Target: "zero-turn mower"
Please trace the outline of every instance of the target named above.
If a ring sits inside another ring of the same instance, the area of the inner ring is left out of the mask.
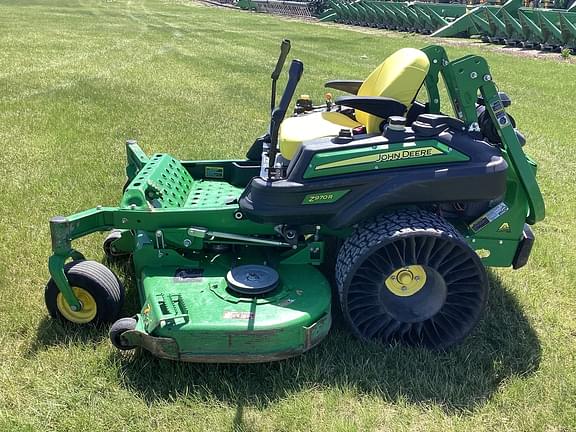
[[[72,241],[97,231],[110,231],[103,248],[109,259],[130,258],[136,278],[141,308],[135,315],[115,321],[109,333],[114,346],[125,351],[139,346],[162,358],[195,362],[259,362],[277,360],[301,354],[318,344],[331,329],[333,295],[351,331],[362,340],[444,349],[462,340],[479,320],[488,296],[487,266],[519,268],[526,263],[535,239],[530,226],[544,218],[544,203],[535,179],[536,163],[523,152],[524,139],[505,109],[512,101],[498,91],[485,59],[473,54],[450,62],[441,46],[401,49],[387,59],[363,81],[338,80],[326,83],[326,87],[348,93],[334,99],[328,93],[322,105],[314,105],[308,96],[299,97],[292,116],[285,119],[304,65],[293,59],[281,101],[275,106],[276,83],[291,45],[285,40],[272,79],[272,114],[268,133],[257,139],[244,160],[181,161],[168,154],[146,155],[135,141],[127,141],[127,180],[119,207],[97,207],[66,217],[58,216],[50,220],[53,254],[48,261],[51,278],[45,290],[46,304],[51,316],[79,324],[112,322],[120,315],[125,289],[112,271],[96,261],[87,261],[72,245]],[[440,111],[439,76],[443,79],[455,115],[449,116]],[[327,262],[327,249],[338,248],[334,262]],[[427,101],[415,100],[422,86],[426,88]]]

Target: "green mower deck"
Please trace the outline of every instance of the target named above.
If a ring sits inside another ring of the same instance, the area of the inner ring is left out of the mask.
[[[176,360],[218,362],[246,362],[278,360],[299,354],[311,348],[321,341],[328,332],[331,323],[330,306],[330,286],[320,272],[308,265],[280,264],[277,269],[283,284],[270,295],[258,297],[242,297],[228,291],[225,277],[232,265],[231,259],[243,263],[266,263],[266,256],[257,256],[258,252],[247,249],[236,255],[208,255],[195,262],[190,261],[179,266],[145,267],[140,274],[142,290],[147,296],[144,300],[144,307],[136,328],[122,335],[133,346],[142,345],[158,356]],[[178,347],[189,347],[188,352]]]
[[[302,142],[290,161],[282,156],[279,131],[302,71],[302,64],[294,60],[280,105],[273,110],[269,132],[255,142],[246,160],[181,161],[167,154],[146,155],[135,141],[127,141],[127,180],[119,207],[98,207],[66,217],[58,216],[50,221],[53,254],[49,260],[50,280],[45,290],[46,303],[51,316],[79,324],[114,322],[121,311],[125,288],[106,266],[89,260],[71,246],[74,240],[95,232],[111,231],[103,246],[109,260],[129,259],[135,276],[141,308],[111,325],[110,338],[119,350],[141,347],[162,358],[201,362],[258,362],[284,359],[310,350],[328,334],[331,324],[331,306],[335,295],[352,332],[363,340],[444,349],[464,339],[478,321],[489,294],[485,266],[521,267],[527,262],[534,239],[530,226],[544,218],[544,204],[535,179],[536,164],[525,155],[513,119],[504,112],[510,98],[496,91],[488,66],[482,57],[468,56],[449,62],[442,47],[433,46],[420,50],[407,50],[396,57],[426,66],[420,81],[408,83],[417,91],[425,84],[429,100],[425,103],[414,101],[410,108],[384,95],[350,96],[318,106],[296,107],[296,117],[308,121],[329,111],[352,118],[362,110],[381,119],[380,132],[369,132],[364,128],[349,129]],[[437,82],[442,76],[455,112],[452,118],[441,113]],[[273,88],[290,45],[286,42],[273,77]],[[363,85],[362,81],[332,82],[328,85],[349,89]],[[336,248],[336,260],[328,260],[327,248]],[[385,114],[387,109],[404,112],[406,117]],[[357,110],[335,108],[344,102]],[[401,67],[390,61],[387,68]]]

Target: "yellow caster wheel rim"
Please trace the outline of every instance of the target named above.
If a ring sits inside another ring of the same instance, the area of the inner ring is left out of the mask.
[[[64,297],[61,293],[58,293],[57,300],[57,306],[59,311],[64,318],[71,322],[79,324],[89,323],[96,317],[97,311],[97,305],[95,299],[89,292],[82,288],[78,287],[72,287],[72,290],[82,306],[81,310],[77,311],[72,310],[70,306],[66,301]]]

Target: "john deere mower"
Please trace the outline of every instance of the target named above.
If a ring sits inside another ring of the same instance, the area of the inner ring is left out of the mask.
[[[330,331],[333,305],[338,305],[351,332],[364,341],[445,349],[466,337],[480,318],[488,296],[487,266],[521,268],[527,261],[535,238],[530,226],[544,218],[544,203],[535,178],[537,164],[522,151],[525,140],[506,111],[511,99],[498,91],[485,59],[471,54],[450,62],[441,47],[404,48],[391,55],[364,80],[330,80],[325,87],[347,94],[315,104],[307,97],[299,97],[292,116],[285,118],[304,68],[301,61],[291,61],[287,84],[277,107],[275,87],[291,44],[285,40],[272,78],[271,119],[268,132],[256,140],[243,160],[184,161],[160,152],[147,157],[135,141],[127,141],[127,179],[119,207],[96,207],[67,217],[57,216],[50,221],[53,254],[48,261],[51,278],[45,289],[46,306],[53,317],[79,324],[114,322],[110,330],[111,343],[122,351],[140,347],[162,358],[196,362],[259,362],[283,359],[303,353],[318,344]],[[141,307],[132,316],[116,320],[122,308],[124,288],[113,272],[102,264],[86,260],[71,242],[90,233],[110,231],[103,248],[109,259],[128,259],[134,271]],[[442,76],[454,115],[441,113],[438,82]],[[423,85],[427,100],[416,100]]]

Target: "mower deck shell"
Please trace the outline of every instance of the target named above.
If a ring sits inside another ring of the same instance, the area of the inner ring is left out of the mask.
[[[255,362],[275,360],[290,357],[306,351],[320,342],[328,332],[331,324],[331,288],[325,277],[310,264],[287,264],[268,259],[261,249],[241,247],[228,252],[211,254],[199,253],[186,260],[181,257],[179,265],[159,265],[148,260],[150,254],[146,251],[134,253],[135,267],[140,268],[139,287],[143,306],[138,318],[136,333],[125,335],[129,344],[142,347],[161,357],[194,362],[229,362],[244,361]],[[280,277],[280,284],[271,292],[257,296],[244,296],[233,291],[227,285],[226,274],[231,267],[247,263],[265,263],[275,268]]]

